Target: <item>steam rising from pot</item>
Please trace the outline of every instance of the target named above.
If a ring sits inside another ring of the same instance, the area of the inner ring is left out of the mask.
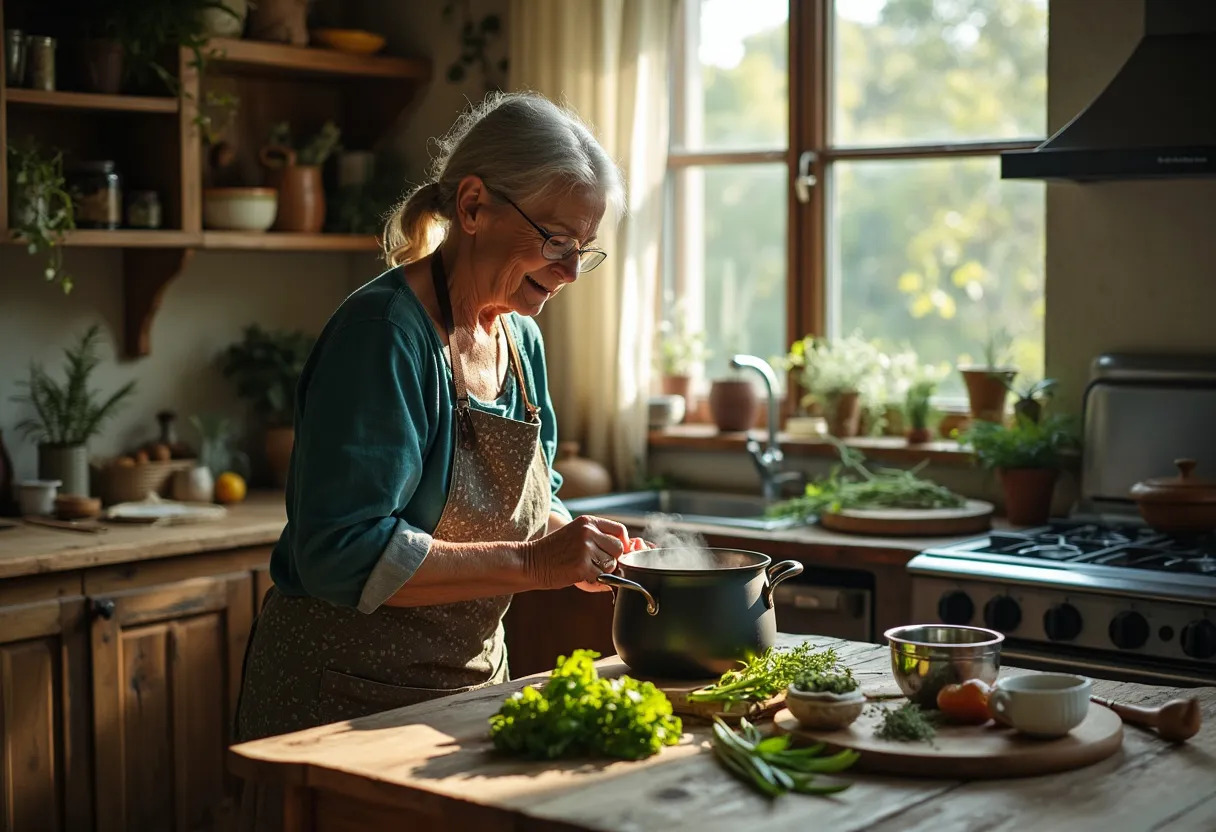
[[[670,527],[673,519],[670,515],[652,514],[647,517],[647,521],[642,537],[656,548],[663,550],[661,557],[653,561],[647,560],[647,565],[659,568],[694,570],[718,568],[723,564],[710,552],[703,537],[694,532],[680,531]]]

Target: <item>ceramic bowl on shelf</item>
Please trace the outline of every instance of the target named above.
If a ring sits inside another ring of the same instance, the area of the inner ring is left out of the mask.
[[[803,727],[820,730],[837,730],[848,726],[860,716],[866,703],[865,698],[859,688],[844,694],[825,692],[807,692],[791,684],[787,690],[785,702],[787,708]]]
[[[383,36],[372,32],[361,30],[324,28],[313,30],[311,35],[313,42],[337,50],[357,54],[375,54],[385,47],[386,40]]]
[[[664,429],[678,424],[683,421],[686,410],[686,402],[683,396],[677,395],[657,395],[649,398],[648,403],[648,426],[652,429]]]
[[[203,194],[203,223],[208,229],[248,231],[265,231],[273,225],[277,214],[278,194],[275,189],[263,187],[234,187],[230,188],[207,188]]]

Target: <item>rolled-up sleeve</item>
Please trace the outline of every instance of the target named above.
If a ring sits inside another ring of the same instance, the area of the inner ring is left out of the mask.
[[[431,535],[405,522],[397,515],[412,498],[420,480],[429,420],[421,378],[423,363],[419,349],[388,319],[352,322],[330,336],[320,348],[311,369],[301,381],[292,476],[294,508],[292,558],[301,583],[310,595],[369,613],[385,602],[413,575],[430,551]]]

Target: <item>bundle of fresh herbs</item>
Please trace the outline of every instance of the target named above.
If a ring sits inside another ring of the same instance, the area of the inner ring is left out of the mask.
[[[822,743],[798,749],[790,749],[790,736],[763,737],[759,731],[745,719],[740,720],[740,732],[736,732],[715,716],[713,748],[719,761],[737,777],[770,797],[776,797],[791,791],[806,794],[832,794],[848,788],[852,784],[839,782],[823,783],[815,782],[815,775],[837,773],[850,767],[860,755],[855,751],[846,749],[827,757],[819,756],[825,747]]]
[[[831,438],[840,453],[840,464],[832,468],[829,478],[808,484],[803,496],[777,503],[768,510],[773,517],[794,517],[809,521],[823,512],[837,513],[844,509],[922,509],[955,508],[965,505],[965,499],[946,488],[918,475],[928,460],[910,469],[879,469],[872,471],[865,466],[865,456],[859,451]]]
[[[549,679],[541,689],[529,686],[507,698],[497,713],[490,718],[490,733],[495,746],[506,752],[534,759],[551,759],[560,757],[599,756],[638,759],[655,754],[664,746],[677,744],[682,733],[682,724],[665,695],[652,684],[624,676],[612,679],[600,678],[593,662],[600,654],[586,650],[575,650],[570,657],[560,657]]]
[[[931,717],[925,714],[917,704],[909,702],[895,709],[885,709],[881,723],[875,732],[875,736],[887,740],[903,742],[930,741],[934,738],[936,731]]]
[[[801,674],[817,671],[824,672],[834,670],[838,664],[838,656],[833,648],[814,653],[814,646],[807,642],[791,649],[771,648],[744,662],[739,669],[727,672],[714,684],[688,694],[689,701],[710,701],[727,703],[743,701],[764,702],[782,692]]]

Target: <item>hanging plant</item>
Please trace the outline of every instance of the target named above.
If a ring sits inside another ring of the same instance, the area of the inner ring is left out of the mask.
[[[480,68],[483,78],[483,83],[486,93],[505,87],[505,77],[508,67],[508,60],[504,57],[496,61],[489,55],[489,47],[501,34],[501,18],[496,14],[487,14],[479,20],[475,20],[470,0],[447,0],[443,10],[443,20],[450,22],[456,19],[457,5],[460,9],[460,26],[461,54],[448,68],[447,75],[448,82],[457,83],[464,81],[472,70]]]
[[[63,153],[57,150],[45,156],[31,139],[24,143],[11,143],[8,148],[9,157],[10,227],[20,242],[25,244],[30,255],[46,254],[45,279],[60,284],[65,294],[72,290],[72,278],[64,271],[62,245],[65,232],[75,229],[74,209],[63,172]]]

